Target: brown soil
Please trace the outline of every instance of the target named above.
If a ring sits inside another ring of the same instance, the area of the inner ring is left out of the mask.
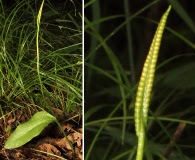
[[[23,146],[15,149],[4,149],[4,145],[6,141],[9,136],[19,124],[24,122],[28,120],[36,111],[32,111],[29,109],[19,108],[14,111],[4,113],[5,117],[0,119],[0,160],[60,160],[64,159],[71,160],[82,160],[82,132],[80,115],[73,113],[64,116],[62,111],[53,107],[53,110],[56,116],[60,121],[63,129],[67,136],[67,140],[63,135],[57,124],[54,123],[49,125],[44,129],[40,135],[34,138],[29,142]],[[69,139],[74,149],[74,153],[71,148],[68,142]],[[11,132],[6,130],[11,126]]]

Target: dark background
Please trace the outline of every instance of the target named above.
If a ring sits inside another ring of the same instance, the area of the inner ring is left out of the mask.
[[[169,31],[165,30],[160,50],[157,67],[161,64],[168,61],[177,55],[178,57],[157,70],[155,80],[153,91],[153,97],[150,108],[154,111],[156,110],[158,105],[166,98],[168,94],[175,90],[177,91],[170,99],[169,103],[163,114],[166,115],[173,114],[180,119],[195,120],[193,114],[195,111],[192,106],[195,104],[194,97],[195,93],[194,89],[195,83],[194,73],[195,57],[194,48],[187,44]],[[139,80],[143,65],[156,29],[157,24],[151,22],[151,21],[159,22],[160,18],[167,8],[169,4],[173,4],[173,1],[159,0],[157,2],[130,21],[131,31],[133,60],[129,58],[128,55],[128,46],[126,25],[118,31],[106,42],[121,63],[128,76],[132,88],[130,88],[133,93],[127,100],[127,105],[131,104],[136,93],[136,86]],[[97,71],[90,68],[88,64],[92,64],[112,74],[114,71],[111,63],[102,47],[98,48],[88,59],[88,55],[99,45],[98,41],[93,47],[93,41],[94,37],[91,33],[89,28],[85,29],[84,54],[86,59],[85,72],[85,80],[84,84],[85,88],[85,112],[87,112],[95,106],[106,106],[96,111],[86,122],[91,122],[98,119],[106,118],[116,105],[121,99],[117,84]],[[89,6],[85,8],[85,16],[91,21],[97,20],[99,18],[115,15],[125,15],[124,1],[109,1],[99,0],[99,10],[94,10],[93,6]],[[185,37],[194,44],[195,33],[183,19],[179,9],[178,10],[178,6],[172,8],[166,25],[174,31]],[[118,26],[125,21],[125,17],[104,21],[98,26],[97,24],[97,31],[105,38]],[[153,1],[149,0],[130,0],[128,7],[131,15],[132,15]],[[195,11],[194,9],[195,1],[191,0],[186,1],[182,0],[176,1],[180,4],[194,23]],[[85,152],[88,152],[88,148],[96,134],[90,129],[86,127],[85,132]],[[92,159],[96,159],[96,152],[100,153],[98,149],[109,145],[105,142],[107,144],[99,144],[95,145],[94,154],[91,154]],[[194,126],[190,127],[187,127],[182,137],[189,137],[194,130]],[[181,119],[178,115],[188,107],[191,113],[183,114]],[[153,128],[150,135],[156,134],[161,128],[157,127]],[[134,77],[131,76],[131,60],[132,60],[135,71]],[[127,106],[128,110],[128,115],[132,116],[134,111]],[[128,124],[129,132],[134,133],[132,124]],[[113,137],[107,137],[102,133],[99,138],[111,139]],[[119,110],[115,116],[123,116],[123,111]],[[186,154],[190,155],[192,150],[189,149]],[[99,17],[93,15],[99,11]],[[185,141],[186,146],[190,140],[189,139]],[[98,3],[96,3],[96,7],[98,7]],[[195,140],[191,138],[191,142]],[[178,126],[176,123],[174,127]]]

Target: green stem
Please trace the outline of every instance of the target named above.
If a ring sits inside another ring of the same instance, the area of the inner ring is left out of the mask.
[[[41,90],[42,96],[43,94],[43,89],[40,73],[40,58],[39,43],[39,39],[40,25],[41,18],[44,2],[44,0],[43,0],[41,4],[37,18],[37,28],[36,41],[37,55],[37,72],[40,83]]]
[[[61,126],[61,125],[56,119],[55,123],[56,122],[62,132],[68,143],[71,148],[71,149],[74,155],[75,151],[74,148],[72,144],[68,138],[66,134]]]
[[[143,160],[144,150],[145,136],[145,130],[143,125],[142,124],[142,129],[140,129],[140,132],[138,138],[138,146],[137,151],[136,160]]]

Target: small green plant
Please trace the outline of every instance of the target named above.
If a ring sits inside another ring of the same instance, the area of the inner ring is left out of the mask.
[[[27,143],[34,137],[40,134],[43,129],[50,123],[54,122],[57,123],[66,139],[66,136],[58,121],[58,117],[54,113],[53,108],[57,108],[61,111],[63,115],[69,112],[76,110],[81,103],[82,95],[82,62],[82,54],[82,40],[81,17],[76,7],[80,4],[74,5],[74,1],[69,1],[73,4],[67,4],[67,2],[59,2],[60,4],[64,4],[72,6],[68,10],[64,5],[58,6],[53,2],[42,0],[38,2],[30,0],[28,1],[21,1],[14,3],[14,5],[10,7],[6,1],[0,1],[1,6],[0,23],[0,45],[1,43],[0,52],[0,103],[1,113],[0,118],[4,120],[4,128],[7,136],[11,131],[12,126],[7,123],[9,117],[7,113],[11,113],[10,117],[18,115],[15,111],[19,109],[24,114],[23,110],[29,109],[29,113],[25,115],[25,118],[16,122],[18,126],[8,139],[5,143],[5,148],[10,149],[19,147]],[[28,117],[32,117],[28,122],[18,125],[20,122],[30,118]],[[38,112],[43,109],[45,111]],[[69,143],[71,147],[73,146]]]
[[[163,32],[166,24],[167,17],[171,9],[171,5],[169,7],[161,19],[154,37],[148,54],[147,58],[145,62],[140,80],[136,97],[135,108],[135,126],[136,134],[138,138],[138,144],[136,160],[141,160],[143,159],[143,155],[145,138],[145,129],[147,125],[148,113],[148,109],[150,101],[151,92],[152,88],[156,65],[157,60],[160,46]]]

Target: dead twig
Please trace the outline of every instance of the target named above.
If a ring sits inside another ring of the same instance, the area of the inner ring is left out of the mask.
[[[170,155],[174,147],[174,145],[178,140],[182,134],[183,131],[186,125],[184,122],[180,122],[173,136],[173,137],[169,143],[169,144],[165,150],[163,154],[167,159]]]

